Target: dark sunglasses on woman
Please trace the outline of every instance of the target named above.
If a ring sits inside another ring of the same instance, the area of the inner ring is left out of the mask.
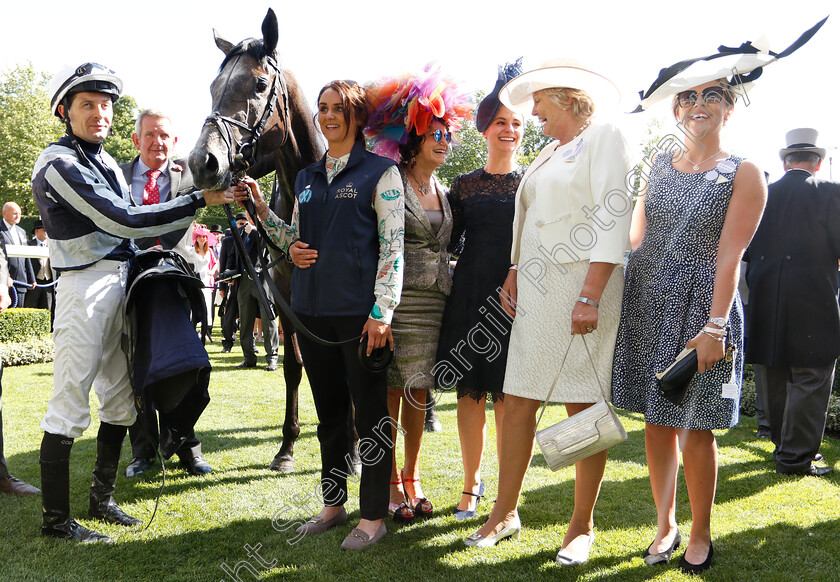
[[[442,130],[438,129],[433,134],[434,139],[438,144],[444,138],[447,144],[451,143],[452,138],[452,134],[448,131],[444,133]]]
[[[728,93],[724,88],[717,86],[711,86],[702,90],[702,94],[703,102],[707,104],[715,104],[724,101],[728,103],[732,102]],[[677,94],[679,106],[683,108],[694,106],[697,100],[697,91],[693,90],[687,90]]]

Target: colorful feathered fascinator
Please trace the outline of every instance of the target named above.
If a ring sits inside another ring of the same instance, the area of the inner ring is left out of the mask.
[[[369,122],[364,134],[374,142],[373,152],[399,161],[399,145],[407,143],[409,131],[423,136],[435,118],[441,119],[453,133],[459,129],[463,120],[472,118],[473,101],[469,95],[463,91],[453,79],[442,74],[439,65],[430,62],[420,73],[384,78],[368,86]]]

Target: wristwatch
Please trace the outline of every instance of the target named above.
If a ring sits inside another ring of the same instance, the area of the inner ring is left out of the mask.
[[[582,297],[578,297],[577,301],[594,307],[597,308],[600,306],[600,303],[591,299],[581,296]]]
[[[722,317],[709,317],[708,322],[718,326],[721,328],[725,328],[727,324],[727,319]]]

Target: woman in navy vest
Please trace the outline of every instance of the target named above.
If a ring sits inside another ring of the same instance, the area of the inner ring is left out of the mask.
[[[390,323],[402,289],[404,203],[402,182],[394,162],[366,151],[362,131],[368,119],[365,88],[348,81],[332,81],[319,92],[317,120],[330,148],[322,160],[300,171],[295,184],[296,200],[291,223],[287,226],[266,205],[255,182],[249,179],[236,189],[240,200],[253,193],[257,213],[269,236],[285,250],[289,250],[295,264],[292,280],[292,308],[307,328],[325,340],[339,341],[365,334],[368,339],[368,351],[387,345],[394,349]],[[299,334],[298,338],[319,419],[318,433],[322,460],[321,485],[325,508],[296,530],[299,535],[314,535],[346,522],[347,479],[353,477],[352,451],[351,402],[355,408],[355,420],[362,466],[360,489],[360,523],[341,544],[343,549],[361,549],[377,542],[387,531],[383,520],[388,514],[389,480],[393,444],[386,395],[386,374],[366,371],[359,363],[356,342],[348,342],[339,347],[322,346]]]

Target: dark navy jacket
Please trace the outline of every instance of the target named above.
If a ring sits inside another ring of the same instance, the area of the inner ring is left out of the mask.
[[[792,168],[779,180],[769,186],[765,211],[745,257],[749,264],[746,278],[750,291],[747,314],[750,337],[745,350],[746,362],[771,366],[800,367],[806,368],[830,366],[840,354],[840,311],[838,307],[838,260],[840,256],[840,184],[817,179],[804,170]]]
[[[352,150],[346,167],[341,170],[328,186],[325,165],[326,157],[300,171],[296,179],[295,188],[299,214],[299,239],[318,251],[318,260],[309,269],[294,269],[291,285],[292,307],[295,312],[310,316],[352,316],[369,315],[375,301],[374,290],[379,254],[378,220],[372,203],[376,186],[383,174],[389,167],[396,165],[394,161],[366,151],[363,141],[357,141]]]

